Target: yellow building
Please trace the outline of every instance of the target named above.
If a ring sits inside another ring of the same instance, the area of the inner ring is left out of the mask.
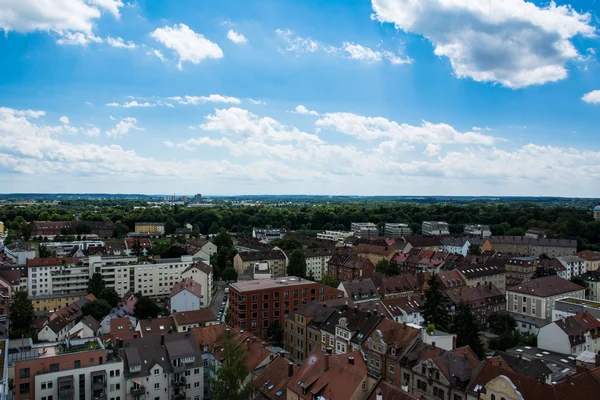
[[[135,223],[135,232],[138,233],[164,234],[164,224],[162,223],[146,222],[138,222],[140,223]]]
[[[51,312],[59,310],[76,301],[82,297],[86,295],[86,293],[83,293],[79,295],[70,294],[66,296],[59,295],[53,296],[40,296],[32,297],[32,302],[35,312]]]
[[[2,222],[0,222],[0,235],[3,235],[4,233],[4,223]]]

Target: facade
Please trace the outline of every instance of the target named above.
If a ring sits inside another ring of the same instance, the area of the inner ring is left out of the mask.
[[[525,282],[517,286],[506,287],[507,311],[516,319],[520,332],[537,334],[539,329],[551,322],[553,308],[556,300],[567,297],[571,297],[581,299],[585,299],[585,288],[557,276],[548,276]]]
[[[600,321],[589,313],[584,313],[574,315],[559,319],[541,328],[538,334],[538,347],[542,349],[555,352],[566,355],[577,356],[583,352],[588,351],[596,354],[600,346],[597,339],[600,337]]]
[[[28,259],[34,259],[36,256],[36,251],[27,244],[19,243],[14,243],[8,245],[4,247],[4,253],[14,264],[18,264],[22,265],[26,264]]]
[[[68,332],[68,338],[71,339],[76,338],[80,339],[98,337],[101,333],[101,326],[99,322],[89,315],[84,317],[72,328]]]
[[[466,224],[464,228],[464,234],[476,236],[482,238],[487,238],[491,236],[491,231],[488,225],[474,224]]]
[[[327,240],[342,243],[348,238],[354,236],[354,232],[350,231],[326,231],[323,233],[318,233],[317,235],[317,239],[322,240]]]
[[[422,221],[422,235],[434,235],[438,236],[443,235],[449,235],[449,228],[448,223],[440,221]]]
[[[509,253],[527,256],[537,257],[544,254],[551,258],[574,255],[577,250],[577,240],[558,239],[538,238],[523,236],[491,236],[490,240],[493,250],[504,253]]]
[[[600,301],[600,271],[594,270],[595,271],[590,271],[580,276],[585,282],[587,290],[586,291],[586,299],[593,301],[598,302]]]
[[[465,303],[469,305],[475,318],[482,329],[486,329],[488,317],[495,312],[502,312],[506,311],[506,299],[503,293],[491,283],[487,283],[476,286],[468,286],[451,289],[445,291],[445,295],[449,299],[450,309],[453,310],[461,303]]]
[[[282,250],[271,250],[269,251],[260,251],[240,252],[235,255],[233,262],[234,268],[238,274],[238,280],[250,280],[254,279],[254,271],[257,263],[266,263],[269,267],[270,273],[275,277],[282,277],[286,275],[286,257]]]
[[[356,236],[365,237],[370,237],[379,236],[379,231],[378,226],[371,222],[351,222],[351,230]]]
[[[194,257],[198,257],[203,259],[207,262],[209,262],[211,256],[217,253],[217,247],[214,243],[207,240],[201,239],[193,239],[186,242],[186,247],[188,251],[188,254]]]
[[[385,223],[384,228],[384,233],[386,237],[393,238],[397,238],[412,235],[412,230],[407,224],[401,223]]]
[[[443,251],[447,253],[460,254],[465,257],[468,253],[469,247],[471,243],[468,239],[460,238],[444,237],[446,238],[442,238]]]
[[[339,281],[346,281],[370,277],[375,271],[375,266],[369,259],[346,253],[338,253],[331,257],[329,261],[328,260],[327,272],[337,277]]]
[[[147,222],[136,222],[135,225],[134,232],[144,234],[148,234],[151,236],[159,236],[165,234],[165,228],[163,223]]]
[[[33,221],[32,237],[40,237],[50,239],[55,236],[67,234],[75,235],[83,231],[89,231],[88,237],[95,235],[100,238],[105,238],[112,237],[115,229],[115,224],[109,221]],[[81,234],[85,235],[87,232]]]
[[[463,265],[457,268],[456,269],[468,286],[476,286],[479,284],[491,283],[503,293],[505,293],[506,283],[506,274],[504,265],[492,264],[482,265],[474,264],[472,265]]]
[[[423,302],[418,295],[416,296],[409,296],[395,297],[384,299],[380,302],[386,310],[389,316],[396,322],[410,324],[420,326],[424,321],[421,315],[420,310]]]
[[[585,266],[586,268],[585,260],[577,256],[564,256],[556,258],[564,267],[566,271],[566,279],[570,279],[575,276],[580,276],[586,272]]]
[[[180,312],[174,312],[172,315],[175,326],[177,332],[184,332],[189,331],[193,328],[208,326],[216,324],[216,317],[211,308],[206,308],[201,310],[197,310]]]
[[[370,261],[375,265],[380,261],[384,259],[388,261],[391,261],[393,257],[397,254],[397,250],[395,248],[387,246],[381,246],[365,244],[362,243],[356,246],[353,246],[352,251],[356,254],[361,257],[366,258]]]
[[[328,262],[334,254],[334,251],[329,249],[324,248],[320,248],[312,249],[308,248],[304,250],[306,258],[306,272],[307,276],[312,278],[317,281],[321,281],[324,274],[327,270],[327,264]]]
[[[321,346],[327,349],[332,349],[333,354],[344,354],[360,350],[361,344],[383,318],[374,311],[359,309],[356,305],[352,308],[345,306],[339,311],[333,313],[319,326],[321,333]]]
[[[536,257],[516,257],[508,260],[505,265],[506,277],[506,286],[511,286],[516,285],[532,277],[536,269],[541,266],[540,260]]]
[[[201,288],[201,307],[206,307],[212,302],[213,288],[213,268],[209,265],[201,261],[197,261],[185,269],[181,274],[181,279],[191,279],[199,284]]]
[[[275,229],[268,225],[265,229],[253,228],[252,237],[261,241],[265,243],[269,243],[274,240],[283,238],[286,234],[285,230],[281,229]]]
[[[267,329],[274,321],[278,321],[283,328],[285,324],[285,318],[291,313],[311,301],[321,301],[337,299],[343,297],[343,292],[325,285],[296,277],[286,277],[273,280],[260,280],[232,283],[229,288],[229,323],[242,329],[250,331],[254,335],[262,338],[267,337]]]
[[[193,278],[184,278],[181,282],[177,283],[173,288],[170,295],[170,310],[173,312],[178,312],[198,310],[207,306],[203,301],[202,287],[199,283],[194,281]]]
[[[585,250],[574,254],[577,256],[585,260],[585,271],[594,271],[600,269],[600,253],[594,252],[589,250]]]
[[[341,282],[337,288],[343,292],[345,297],[351,298],[354,304],[373,301],[379,301],[380,296],[372,279],[368,278],[360,280],[346,281]]]

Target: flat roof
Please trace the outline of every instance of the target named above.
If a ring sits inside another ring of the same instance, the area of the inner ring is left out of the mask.
[[[586,307],[600,309],[600,302],[596,302],[588,300],[581,299],[569,297],[566,297],[555,301],[560,302],[565,302],[573,304],[581,305],[585,305]]]
[[[9,364],[14,365],[17,361],[30,360],[65,355],[89,351],[93,351],[105,349],[104,345],[100,339],[96,337],[91,338],[75,339],[67,341],[43,343],[31,346],[30,348],[22,351],[9,354]]]
[[[287,277],[283,277],[271,279],[263,279],[232,283],[231,287],[241,292],[267,289],[276,288],[283,288],[303,285],[306,284],[314,284],[315,282],[309,280],[291,276]]]

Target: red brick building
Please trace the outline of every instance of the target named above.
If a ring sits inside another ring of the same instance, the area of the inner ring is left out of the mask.
[[[357,279],[370,277],[375,271],[375,266],[369,259],[360,257],[356,255],[347,253],[340,253],[332,256],[328,262],[327,269],[328,273],[336,276],[341,281],[348,281]]]
[[[342,291],[322,284],[295,277],[284,277],[273,279],[255,280],[231,284],[229,295],[228,322],[233,326],[248,330],[258,337],[266,337],[268,327],[275,321],[279,321],[280,325],[284,328],[286,316],[311,301],[325,301],[344,297]]]

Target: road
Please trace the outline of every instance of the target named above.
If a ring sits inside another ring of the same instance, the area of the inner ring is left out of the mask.
[[[223,300],[225,284],[226,283],[221,281],[216,284],[218,289],[216,293],[213,297],[213,302],[211,306],[212,309],[215,315],[216,316],[217,316],[222,302]]]

